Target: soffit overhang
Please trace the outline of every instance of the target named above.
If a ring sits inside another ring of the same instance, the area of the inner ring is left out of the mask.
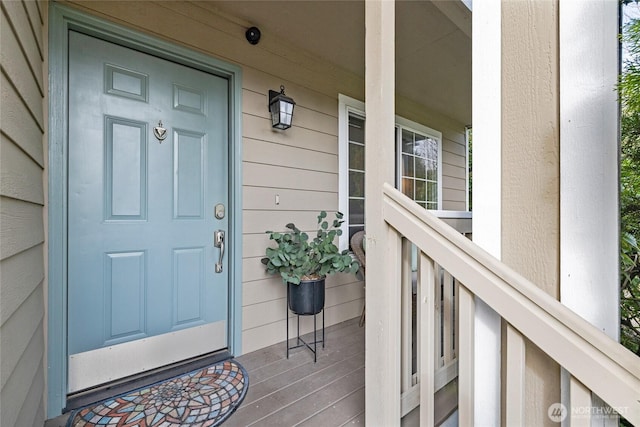
[[[453,0],[437,1],[396,1],[396,92],[402,97],[440,113],[462,124],[471,124],[471,13],[461,1]],[[365,51],[364,1],[341,1],[325,0],[291,1],[250,0],[246,1],[208,1],[200,3],[204,7],[235,17],[259,27],[264,36],[281,40],[312,55],[359,76],[364,76],[364,65]]]

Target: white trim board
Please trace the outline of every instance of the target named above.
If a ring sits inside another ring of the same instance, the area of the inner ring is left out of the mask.
[[[150,337],[80,353],[69,356],[69,372],[68,385],[70,394],[104,383],[154,369],[194,357],[210,353],[226,346],[227,321],[219,321],[199,326]]]

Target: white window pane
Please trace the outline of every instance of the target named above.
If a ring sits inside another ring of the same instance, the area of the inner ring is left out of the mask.
[[[349,197],[364,197],[364,193],[365,189],[364,187],[365,183],[365,176],[363,172],[353,171],[349,171]]]
[[[349,144],[349,169],[364,170],[364,157],[365,153],[364,146],[355,144]]]
[[[402,152],[405,153],[413,154],[414,152],[414,140],[413,133],[409,131],[403,129],[402,132]]]
[[[402,169],[403,167],[402,174],[404,176],[413,177],[414,175],[414,157],[409,155],[403,154],[402,157]]]
[[[357,142],[363,144],[364,144],[364,119],[350,114],[349,117],[349,140],[353,142]]]
[[[431,181],[437,181],[438,176],[437,163],[438,162],[433,161],[429,161],[427,164],[427,173],[426,178]]]
[[[425,159],[420,157],[416,157],[415,160],[415,174],[416,178],[425,179],[426,179],[426,161]]]
[[[409,178],[403,178],[402,181],[402,192],[406,195],[413,200],[414,198],[414,180]]]
[[[426,182],[421,180],[416,180],[415,183],[415,200],[418,201],[425,201],[427,200],[426,195]]]
[[[438,197],[437,190],[437,183],[435,182],[429,182],[428,185],[428,189],[427,193],[428,197],[428,201],[431,201],[436,202]]]
[[[349,223],[353,225],[364,224],[364,199],[349,199]]]

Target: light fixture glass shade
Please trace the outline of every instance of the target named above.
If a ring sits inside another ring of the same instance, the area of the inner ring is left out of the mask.
[[[292,98],[288,97],[284,94],[284,86],[281,86],[281,90],[280,93],[270,90],[269,93],[269,106],[272,122],[272,127],[283,130],[291,127],[294,107],[295,103]]]

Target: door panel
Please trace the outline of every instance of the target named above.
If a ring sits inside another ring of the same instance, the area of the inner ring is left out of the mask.
[[[146,181],[147,175],[147,124],[143,122],[138,122],[110,117],[105,117],[105,124],[106,130],[105,145],[106,166],[105,173],[106,192],[105,197],[107,215],[106,220],[145,220],[147,216],[147,209],[146,202],[148,198]]]
[[[213,232],[218,229],[227,231],[228,216],[221,220],[214,218],[214,206],[219,203],[228,206],[228,83],[226,79],[75,32],[70,32],[69,41],[68,266],[68,317],[69,393],[113,379],[109,373],[86,379],[86,372],[105,370],[104,363],[132,368],[117,375],[123,376],[220,349],[227,347],[228,303],[229,288],[226,258],[221,274],[214,271],[220,250],[213,247]],[[189,344],[178,352],[174,344],[188,336],[206,337],[203,342]],[[157,139],[153,131],[160,121],[168,136],[162,142]],[[134,362],[141,357],[154,361],[141,367]]]

